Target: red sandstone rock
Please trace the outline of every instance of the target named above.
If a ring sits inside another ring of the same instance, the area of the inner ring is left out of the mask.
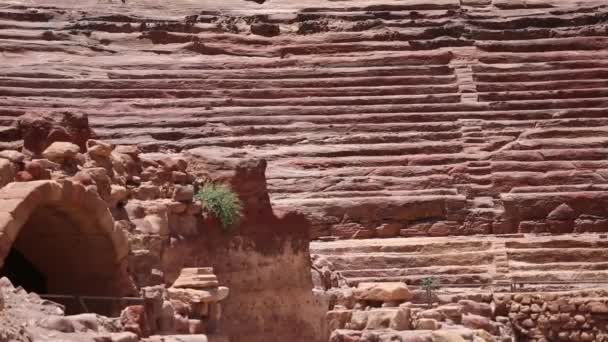
[[[42,156],[47,159],[58,164],[62,164],[66,161],[73,159],[75,159],[80,150],[80,146],[67,142],[63,142],[57,141],[54,142],[42,152]]]
[[[38,155],[54,142],[72,142],[79,146],[81,153],[86,149],[86,142],[93,134],[89,127],[87,115],[77,114],[67,112],[60,115],[44,115],[28,114],[20,117],[18,123],[18,128],[24,141],[24,148],[35,155]]]
[[[289,0],[273,5],[226,1],[202,14],[186,4],[144,10],[154,20],[141,16],[139,4],[130,4],[128,8],[80,6],[77,16],[67,18],[74,5],[58,2],[53,9],[11,8],[7,17],[20,19],[16,28],[6,28],[8,58],[2,83],[4,118],[0,131],[2,145],[20,149],[19,134],[26,149],[38,154],[53,140],[77,141],[84,153],[85,113],[102,137],[120,145],[140,143],[145,152],[226,149],[234,156],[244,151],[268,164],[268,193],[277,206],[301,209],[313,222],[312,236],[351,236],[350,224],[360,224],[367,232],[388,222],[413,226],[424,220],[459,222],[461,229],[451,230],[450,235],[516,233],[521,222],[543,219],[561,203],[537,203],[545,217],[521,217],[511,209],[531,207],[520,196],[502,203],[504,193],[584,193],[601,191],[606,182],[604,140],[605,34],[596,18],[605,14],[603,7],[573,8],[567,1],[545,0],[526,5],[497,0],[380,2],[371,9],[359,0],[319,5],[315,1],[297,2]],[[598,211],[583,195],[578,206],[567,203],[578,215]],[[26,24],[28,20],[48,20],[54,31]],[[116,151],[137,159],[137,147],[118,147]],[[263,15],[232,14],[232,9],[265,11]],[[52,61],[43,67],[31,64],[34,55]],[[89,71],[104,66],[110,70],[104,79]],[[426,206],[411,202],[411,198],[433,197]],[[114,11],[122,12],[124,24],[112,20]],[[154,21],[171,13],[171,25]],[[192,53],[203,55],[203,65],[190,59]],[[407,236],[423,235],[423,230],[403,231]],[[554,9],[540,16],[536,6]],[[132,172],[129,181],[140,182],[139,176]],[[137,35],[137,45],[127,36]],[[62,117],[63,112],[80,113]],[[295,13],[315,13],[298,17]],[[30,37],[43,37],[34,43]],[[554,232],[566,229],[548,227]]]
[[[411,294],[407,287],[404,283],[360,283],[354,292],[355,298],[362,300],[367,300],[384,302],[389,301],[405,301],[411,298]]]
[[[198,149],[189,151],[186,157],[190,156],[190,172],[204,179],[206,178],[214,182],[227,182],[238,195],[243,204],[245,216],[252,218],[261,215],[268,215],[271,210],[266,183],[265,171],[266,169],[266,161],[261,159],[256,159],[251,156],[223,154],[227,151],[215,150]]]
[[[13,164],[7,160],[3,159],[0,159],[0,186],[3,186],[11,182],[15,179],[15,171]]]
[[[130,306],[121,312],[120,320],[125,330],[131,332],[135,333],[137,336],[142,337],[148,336],[149,332],[149,327],[147,326],[144,307],[140,305]]]
[[[576,219],[577,216],[574,210],[566,204],[562,204],[548,214],[547,218],[551,220],[572,220]]]
[[[298,217],[273,215],[268,198],[285,208],[301,208],[313,221],[314,235],[373,237],[381,224],[404,224],[403,235],[452,235],[486,233],[553,233],[602,231],[606,229],[605,100],[604,32],[595,19],[605,13],[600,7],[583,10],[548,0],[527,4],[468,0],[404,3],[368,9],[355,0],[337,17],[331,8],[318,10],[302,19],[287,15],[254,18],[275,23],[301,35],[282,35],[274,39],[240,35],[241,28],[223,14],[211,31],[177,21],[168,26],[125,13],[120,25],[81,3],[83,14],[66,20],[62,9],[46,8],[40,13],[12,7],[5,15],[22,30],[37,36],[38,25],[20,25],[27,20],[41,20],[65,30],[109,31],[108,51],[98,51],[97,36],[42,32],[42,44],[12,31],[4,47],[9,58],[2,83],[5,116],[17,117],[25,111],[77,109],[89,112],[104,136],[125,144],[138,140],[147,151],[201,148],[214,152],[218,145],[227,149],[231,162],[212,162],[207,179],[230,182],[246,203],[248,225],[241,230],[244,239],[221,238],[208,224],[204,240],[182,242],[184,251],[163,253],[167,273],[201,256],[196,249],[205,246],[210,250],[204,259],[223,265],[222,273],[231,278],[231,268],[218,259],[243,250],[261,251],[259,265],[271,264],[264,257],[283,251],[306,254],[307,245],[299,230],[307,228]],[[542,263],[557,267],[583,259],[600,263],[602,242],[576,250],[576,242],[544,241],[550,246],[533,251],[523,241],[508,241],[523,248],[489,248],[484,242],[456,247],[417,246],[420,250],[445,248],[451,253],[368,259],[337,258],[336,266],[401,264],[441,266],[442,280],[485,281],[488,272],[484,265],[497,262],[496,272],[510,265],[523,268],[516,277],[558,277]],[[150,202],[168,199],[174,188],[157,186],[176,179],[170,166],[150,162],[142,175],[136,148],[128,147],[112,152],[110,157],[119,177],[111,181],[133,188],[134,197]],[[150,232],[151,251],[168,242],[156,236],[181,232],[171,224],[170,210],[150,209],[147,205],[134,215],[139,231]],[[72,132],[22,116],[25,150],[36,150],[36,141],[71,139]],[[48,67],[31,66],[32,55],[52,61]],[[179,217],[177,226],[192,228],[193,217]],[[138,47],[124,36],[142,30]],[[205,54],[204,65],[193,61],[191,53]],[[260,159],[241,160],[244,148]],[[535,6],[556,7],[539,16]],[[109,69],[107,79],[89,71]],[[187,216],[195,212],[189,208],[173,213]],[[554,212],[565,204],[573,213]],[[35,178],[27,171],[20,171],[23,179]],[[514,263],[491,261],[506,256]],[[517,263],[534,264],[532,272]],[[2,129],[0,135],[5,139],[13,133]],[[90,166],[108,169],[94,160]],[[263,174],[268,161],[268,185]],[[254,279],[239,290],[251,288]],[[189,12],[190,6],[173,10]],[[272,280],[282,284],[279,273]],[[478,10],[467,6],[491,6]]]
[[[38,159],[39,160],[34,160],[25,163],[23,171],[28,173],[31,177],[32,180],[36,180],[51,179],[51,172],[45,163]],[[30,177],[24,175],[26,179]],[[55,169],[59,167],[56,163],[57,167],[54,167]]]

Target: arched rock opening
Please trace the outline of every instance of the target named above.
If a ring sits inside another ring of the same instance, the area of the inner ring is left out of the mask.
[[[95,192],[88,191],[81,185],[66,181],[35,181],[37,182],[11,183],[0,190],[0,261],[7,276],[14,282],[32,290],[44,291],[53,294],[111,296],[123,296],[133,294],[133,288],[127,270],[128,243],[123,232],[114,228],[114,222],[106,204]]]

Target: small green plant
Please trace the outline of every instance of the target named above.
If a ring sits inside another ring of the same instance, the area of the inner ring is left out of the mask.
[[[433,297],[433,290],[439,287],[439,282],[436,280],[432,278],[429,277],[427,278],[422,279],[421,286],[426,292],[427,302],[428,307],[430,308],[432,307]]]
[[[242,217],[242,204],[236,193],[227,185],[221,184],[207,183],[195,194],[195,198],[201,201],[202,205],[220,220],[222,227],[226,230],[239,223]]]

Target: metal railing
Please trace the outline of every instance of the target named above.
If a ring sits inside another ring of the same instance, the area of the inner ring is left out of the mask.
[[[61,301],[72,300],[80,306],[81,312],[86,313],[92,312],[89,308],[86,303],[86,301],[97,301],[114,302],[119,306],[124,308],[130,305],[139,304],[144,304],[144,299],[140,297],[123,297],[101,296],[78,295],[60,294],[43,294],[39,296],[42,298],[53,301]]]

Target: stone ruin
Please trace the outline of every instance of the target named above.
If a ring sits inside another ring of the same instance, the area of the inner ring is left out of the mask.
[[[303,334],[320,334],[324,312],[312,293],[306,219],[294,213],[274,213],[270,205],[264,176],[265,162],[242,155],[220,159],[215,153],[195,150],[185,153],[142,153],[136,145],[113,145],[93,138],[89,130],[81,137],[69,126],[58,126],[60,130],[69,132],[61,141],[54,141],[46,131],[41,137],[34,131],[75,116],[66,113],[56,116],[25,117],[19,123],[25,140],[20,150],[0,150],[0,215],[1,219],[0,250],[3,304],[0,327],[0,341],[41,341],[50,336],[65,341],[229,341],[228,333],[244,336],[257,333],[261,340],[272,334],[279,336],[288,332],[274,322],[283,322],[292,329],[302,326]],[[244,221],[236,230],[226,231],[215,216],[193,196],[204,183],[222,182],[230,185],[242,202]],[[38,151],[28,147],[28,136],[43,140]],[[300,318],[294,311],[305,307],[307,302],[313,314]],[[223,316],[239,317],[228,322]],[[75,143],[82,137],[85,143],[80,146]],[[276,297],[276,291],[283,291],[282,297]]]
[[[297,342],[474,341],[608,341],[608,219],[606,126],[608,6],[601,0],[292,0],[199,2],[192,0],[159,1],[145,0],[111,1],[9,0],[0,6],[0,237],[1,280],[0,341],[292,341]],[[243,221],[229,232],[194,194],[208,183],[227,183],[243,203]]]

